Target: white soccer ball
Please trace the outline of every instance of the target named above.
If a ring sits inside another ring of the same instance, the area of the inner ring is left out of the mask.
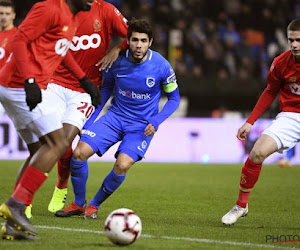
[[[110,213],[105,222],[105,233],[109,240],[115,244],[120,245],[127,245],[131,244],[137,240],[141,236],[142,226],[141,221],[137,214],[133,211],[129,209],[125,208],[120,208]]]

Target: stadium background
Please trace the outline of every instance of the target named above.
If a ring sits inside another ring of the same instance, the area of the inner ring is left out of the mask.
[[[152,48],[159,52],[169,60],[174,68],[176,73],[182,98],[181,107],[174,116],[183,118],[171,119],[161,126],[156,139],[150,148],[147,160],[154,161],[209,162],[240,162],[244,151],[243,145],[235,138],[236,129],[245,121],[266,85],[266,79],[269,67],[274,57],[288,49],[286,37],[286,27],[291,20],[300,17],[300,0],[294,0],[153,0],[108,0],[120,10],[127,19],[132,17],[149,19],[154,29],[154,42]],[[0,118],[0,159],[22,159],[27,152],[17,136],[10,121],[6,116]],[[19,25],[32,5],[38,1],[26,0],[15,0],[17,16],[14,24]],[[265,127],[278,111],[278,104],[276,101],[263,117],[262,123]],[[114,154],[110,153],[104,160],[112,160]],[[185,150],[190,152],[178,159],[174,156],[183,155]],[[183,135],[174,140],[174,133]],[[167,157],[165,146],[172,154]],[[299,163],[300,159],[296,155],[294,162]],[[174,130],[170,130],[168,126],[174,124]],[[274,159],[269,159],[270,163],[280,156],[276,155]],[[120,41],[113,39],[113,45]],[[260,125],[256,124],[258,132]]]

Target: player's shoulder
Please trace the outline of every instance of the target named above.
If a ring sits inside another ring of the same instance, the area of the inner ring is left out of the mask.
[[[115,6],[108,2],[101,0],[94,0],[92,7],[91,12],[96,13],[103,18],[103,22],[105,20],[109,23],[110,20],[114,19],[115,16],[120,16],[121,14],[121,13]]]
[[[45,1],[40,1],[34,4],[32,8],[33,9],[43,9],[48,11],[46,12],[52,12],[53,14],[59,11],[62,7],[64,3],[63,1],[59,0],[47,0]]]
[[[165,56],[163,56],[158,52],[151,49],[150,48],[148,52],[149,54],[149,60],[154,60],[163,62],[167,62],[167,60],[163,57]]]
[[[40,1],[34,4],[33,7],[47,6],[47,7],[51,6],[52,7],[60,7],[62,4],[63,3],[59,0],[47,0],[43,1]]]
[[[149,61],[152,61],[162,66],[164,66],[169,67],[170,65],[170,64],[167,59],[158,52],[157,52],[153,50],[149,49],[149,57],[148,55]]]
[[[114,5],[110,3],[103,0],[94,0],[94,3],[93,4],[95,8],[101,8],[106,11],[111,12],[112,12],[116,9],[117,9]]]
[[[113,65],[115,68],[119,68],[121,64],[122,65],[130,63],[130,61],[128,57],[125,53],[121,53],[123,54],[120,54],[116,61],[113,63]]]
[[[292,56],[291,50],[289,50],[287,51],[282,53],[278,56],[274,58],[273,63],[274,68],[275,66],[283,64],[287,64],[292,58],[293,60],[293,54]]]
[[[112,65],[111,68],[108,69],[106,73],[110,73],[114,72],[114,71],[119,69],[121,66],[122,65],[127,64],[127,60],[125,55],[121,54]]]

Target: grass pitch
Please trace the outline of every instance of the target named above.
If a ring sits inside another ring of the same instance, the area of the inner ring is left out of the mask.
[[[259,181],[249,198],[249,213],[247,217],[239,220],[234,226],[226,227],[220,221],[222,216],[232,208],[238,196],[238,186],[242,164],[238,165],[221,165],[136,163],[128,173],[123,185],[100,207],[98,220],[84,220],[83,217],[58,218],[46,210],[52,195],[56,181],[56,168],[52,170],[48,179],[38,191],[33,202],[33,218],[31,222],[39,232],[40,240],[35,242],[25,241],[10,241],[0,240],[0,249],[56,249],[109,249],[120,248],[111,243],[104,234],[104,222],[109,213],[115,209],[123,207],[132,209],[140,216],[143,227],[142,236],[133,244],[122,249],[288,249],[300,249],[300,242],[294,241],[300,239],[300,204],[299,200],[300,182],[300,167],[296,166],[290,169],[283,169],[273,165],[264,165]],[[0,161],[0,203],[9,198],[14,186],[16,174],[21,163],[17,161]],[[87,201],[91,200],[97,191],[106,175],[112,168],[112,163],[93,162],[89,164],[90,170],[87,188]],[[71,184],[69,181],[68,205],[73,199]],[[0,217],[0,224],[5,221]],[[294,242],[277,242],[290,240]]]

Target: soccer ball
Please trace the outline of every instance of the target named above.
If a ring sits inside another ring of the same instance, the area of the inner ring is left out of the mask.
[[[109,240],[115,244],[120,245],[127,245],[131,244],[139,238],[142,230],[142,226],[140,218],[136,215],[134,211],[126,208],[120,208],[110,213],[105,222],[105,233]]]

